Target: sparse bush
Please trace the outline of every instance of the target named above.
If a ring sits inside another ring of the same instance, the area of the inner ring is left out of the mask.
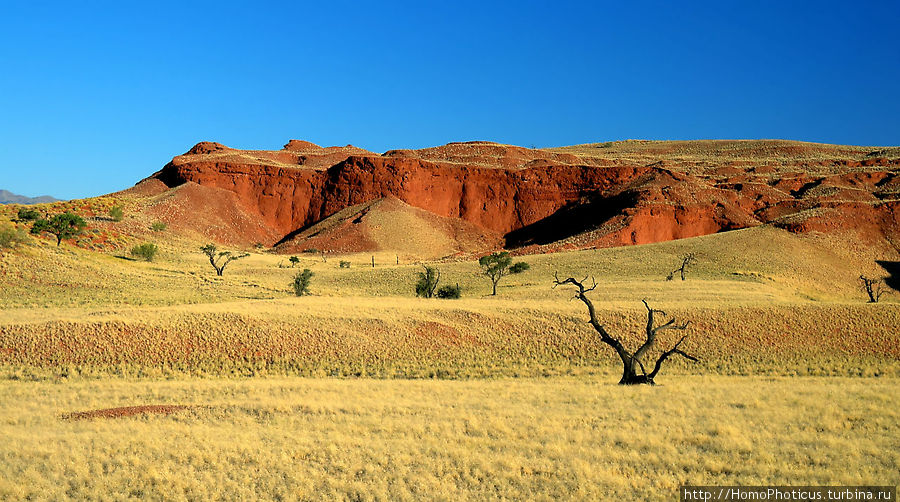
[[[682,257],[682,262],[680,266],[672,271],[666,278],[667,281],[670,281],[674,279],[676,273],[680,273],[680,277],[683,282],[686,278],[685,274],[688,268],[692,266],[696,263],[696,258],[694,253],[688,253]]]
[[[259,242],[257,242],[254,244],[254,248],[257,250],[261,250],[265,247],[263,243]]]
[[[291,266],[292,267],[296,266],[300,261],[300,259],[296,256],[291,256],[289,259]]]
[[[455,286],[447,285],[443,286],[437,290],[437,297],[443,299],[459,299],[461,295],[461,288],[457,283]]]
[[[158,232],[166,230],[167,226],[165,223],[161,222],[153,222],[150,227],[151,231]]]
[[[87,225],[85,221],[79,216],[70,212],[58,214],[48,220],[42,218],[35,221],[31,229],[31,233],[37,235],[41,234],[45,232],[53,234],[57,237],[57,245],[59,246],[62,240],[75,237],[80,234]]]
[[[124,217],[124,212],[121,206],[114,206],[109,209],[109,215],[112,220],[117,222],[121,221]]]
[[[315,248],[308,248],[302,250],[302,253],[309,254],[319,254],[320,252],[321,251]]]
[[[431,298],[434,296],[440,277],[440,271],[433,267],[423,266],[424,271],[418,273],[418,279],[415,285],[415,291],[417,296],[427,298]]]
[[[24,222],[29,221],[33,221],[37,220],[41,218],[41,214],[37,210],[30,208],[20,208],[17,213],[17,217],[18,221]]]
[[[222,276],[225,268],[230,262],[249,256],[249,253],[235,254],[229,251],[217,252],[217,247],[213,244],[208,244],[200,248],[201,250],[208,258],[210,263],[216,271],[218,276]]]
[[[0,227],[0,249],[14,249],[27,242],[28,238],[24,231],[10,224],[7,224]]]
[[[884,279],[878,278],[871,278],[861,274],[859,278],[862,283],[862,289],[866,292],[869,299],[869,303],[878,303],[883,295],[886,291]]]
[[[309,291],[308,289],[312,278],[315,274],[309,269],[304,269],[303,271],[296,274],[293,279],[292,284],[293,289],[296,296],[308,295]]]
[[[517,262],[512,265],[508,271],[512,274],[516,274],[521,273],[530,269],[530,265],[525,262]]]
[[[512,263],[512,258],[508,252],[503,251],[481,257],[478,262],[482,269],[482,274],[488,277],[492,283],[492,295],[497,295],[497,285],[502,277],[511,273],[519,273],[531,267],[525,262]],[[515,272],[512,271],[515,267]]]
[[[145,243],[140,245],[133,247],[130,252],[134,256],[148,262],[152,262],[158,251],[158,247],[152,243]]]
[[[341,260],[339,263],[339,267],[342,268],[350,268],[351,264],[350,262],[345,260]]]

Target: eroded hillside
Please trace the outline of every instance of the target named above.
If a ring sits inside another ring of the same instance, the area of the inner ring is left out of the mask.
[[[443,218],[460,219],[478,231],[456,232],[482,243],[497,243],[526,253],[651,243],[767,224],[798,232],[852,231],[864,242],[885,246],[900,241],[900,150],[893,148],[841,146],[782,141],[630,141],[547,149],[530,149],[487,142],[456,143],[418,150],[392,150],[381,155],[351,146],[326,148],[294,139],[278,151],[235,150],[217,143],[200,143],[129,192],[155,198],[153,204],[160,218],[178,225],[180,207],[207,203],[241,213],[220,224],[194,224],[193,230],[216,227],[233,240],[270,245],[291,242],[282,249],[313,247],[327,251],[386,249],[380,242],[349,243],[344,239],[322,239],[308,246],[297,236],[314,237],[306,230],[349,208],[382,199],[396,200],[440,217],[421,223],[438,234],[446,234]],[[444,247],[451,250],[484,249],[467,241]],[[182,201],[166,193],[172,189],[194,194]],[[231,221],[242,222],[239,228],[228,228]],[[210,238],[221,238],[210,229]],[[487,237],[500,234],[502,241]]]

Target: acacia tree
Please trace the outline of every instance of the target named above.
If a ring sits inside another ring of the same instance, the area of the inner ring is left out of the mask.
[[[482,269],[482,274],[488,277],[492,283],[492,295],[497,295],[497,285],[502,277],[511,274],[523,272],[529,268],[528,263],[522,262],[512,263],[512,258],[508,252],[502,251],[481,257],[478,262]]]
[[[680,272],[681,281],[685,281],[685,274],[688,267],[693,265],[696,261],[694,253],[690,253],[683,256],[681,266],[675,269],[667,276],[666,281],[672,281],[676,272]]]
[[[57,245],[58,247],[63,239],[70,239],[80,234],[87,225],[85,221],[79,216],[70,212],[55,215],[48,220],[43,218],[37,219],[32,226],[30,233],[37,235],[41,234],[45,232],[53,234],[57,237]]]
[[[624,346],[620,340],[612,336],[598,320],[594,306],[586,294],[596,288],[598,284],[594,281],[590,287],[585,287],[584,280],[579,281],[571,277],[561,281],[557,275],[554,282],[554,288],[561,285],[570,284],[576,287],[575,297],[584,303],[588,310],[590,324],[600,337],[601,341],[613,348],[623,363],[623,371],[619,385],[655,384],[654,379],[659,372],[664,362],[671,356],[677,354],[695,362],[699,359],[684,352],[679,348],[682,342],[686,339],[687,335],[682,336],[672,348],[661,353],[658,357],[652,370],[648,373],[642,359],[654,345],[660,332],[666,330],[685,330],[689,323],[677,324],[674,316],[661,324],[657,325],[656,315],[667,316],[664,311],[651,308],[646,300],[642,300],[647,312],[648,318],[645,330],[645,340],[641,346],[633,352],[629,352]]]
[[[235,254],[229,251],[225,251],[217,252],[217,247],[213,244],[208,244],[200,248],[201,250],[209,259],[210,263],[216,271],[218,276],[222,276],[225,268],[232,261],[249,256],[249,253]]]
[[[862,286],[869,298],[869,303],[878,303],[882,295],[887,291],[884,287],[884,280],[879,278],[870,278],[860,274],[860,281],[862,281]]]

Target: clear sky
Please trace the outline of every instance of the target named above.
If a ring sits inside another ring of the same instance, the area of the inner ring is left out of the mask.
[[[844,144],[899,145],[900,137],[900,1],[855,1],[565,2],[416,1],[408,2],[44,2],[23,0],[0,2],[0,188],[31,196],[47,194],[62,198],[86,197],[128,188],[201,140],[217,141],[236,148],[277,149],[293,137],[327,146],[352,144],[379,152],[395,148],[416,148],[474,139],[542,147],[624,139],[776,138]]]

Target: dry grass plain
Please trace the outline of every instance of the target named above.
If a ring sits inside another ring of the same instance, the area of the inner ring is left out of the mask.
[[[895,251],[847,239],[794,235],[768,226],[652,245],[521,257],[532,269],[504,279],[495,298],[473,261],[437,263],[445,282],[463,287],[463,300],[418,300],[412,292],[419,265],[387,252],[372,255],[321,256],[301,254],[296,269],[282,256],[255,250],[217,277],[191,238],[147,230],[150,223],[126,218],[114,243],[99,251],[36,239],[18,251],[0,253],[0,499],[346,499],[350,500],[565,499],[674,499],[678,484],[898,484],[897,384],[900,377],[900,305],[895,294],[875,306],[866,303],[857,283],[858,274],[876,272],[875,259],[898,260]],[[595,302],[605,325],[633,345],[646,319],[640,299],[692,323],[684,349],[702,359],[696,364],[673,360],[651,388],[619,388],[614,356],[594,339],[581,304],[571,300],[571,291],[550,287],[555,274],[596,278]],[[146,404],[194,405],[192,409],[170,415],[82,421],[60,420],[63,413]],[[303,267],[315,271],[310,296],[297,298],[289,290],[290,277]],[[162,250],[153,263],[130,260],[126,249],[152,239]],[[685,282],[663,280],[688,251],[699,260]]]
[[[87,380],[72,382],[6,382],[0,392],[0,499],[192,500],[235,499],[314,500],[573,500],[674,500],[680,484],[883,485],[900,483],[900,447],[897,379],[682,376],[655,387],[621,388],[607,378],[572,377],[471,380],[276,379],[147,381]],[[63,412],[148,403],[193,404],[194,409],[166,416],[144,416],[106,420],[65,421],[58,418]]]

